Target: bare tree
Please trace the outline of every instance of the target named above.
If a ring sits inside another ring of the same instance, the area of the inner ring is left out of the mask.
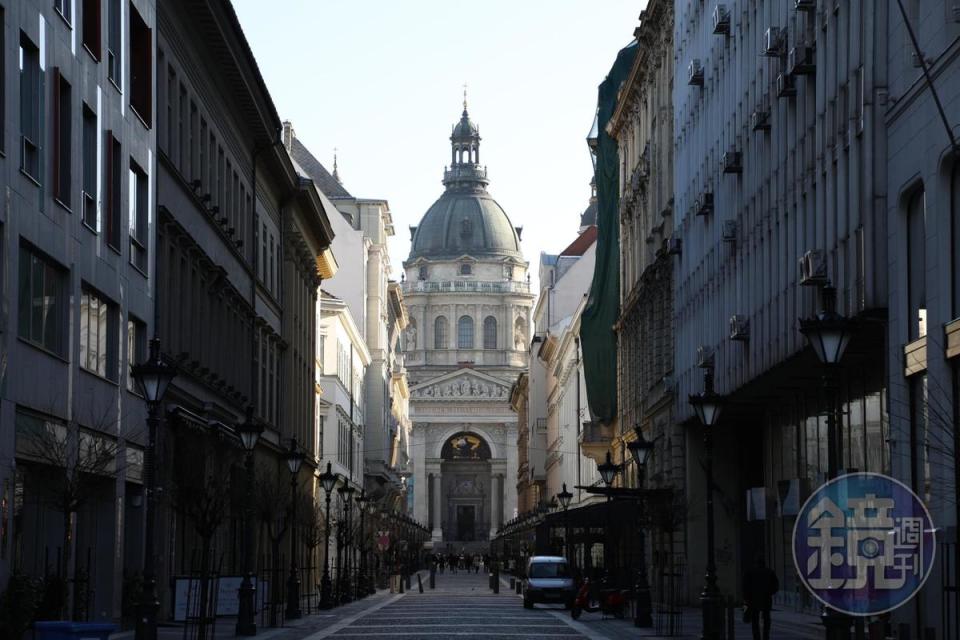
[[[229,515],[231,503],[231,480],[239,455],[237,444],[220,431],[197,433],[184,428],[176,440],[174,465],[173,496],[176,509],[183,514],[192,525],[201,542],[200,559],[200,593],[198,605],[201,619],[197,640],[205,640],[209,605],[212,558],[212,542],[218,530]]]
[[[281,542],[288,528],[291,494],[289,483],[290,475],[285,466],[278,459],[258,462],[256,470],[255,508],[259,520],[266,530],[270,545],[269,551],[271,560],[272,578],[269,585],[271,596],[270,626],[278,626],[278,604],[282,598],[281,561]]]

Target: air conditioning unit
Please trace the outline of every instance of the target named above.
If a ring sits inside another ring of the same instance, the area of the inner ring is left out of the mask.
[[[820,286],[828,283],[826,258],[823,251],[819,250],[809,250],[803,254],[799,261],[800,275],[800,284],[803,286]]]
[[[749,341],[749,320],[746,316],[739,314],[733,314],[729,320],[729,339],[737,341]]]
[[[737,239],[738,229],[738,224],[736,220],[727,220],[723,222],[722,231],[722,241],[729,243],[735,243]]]
[[[703,86],[704,82],[704,73],[699,59],[693,59],[688,66],[688,84],[695,86]]]
[[[777,96],[780,98],[788,98],[796,96],[796,90],[793,77],[786,73],[780,73],[777,77],[776,83],[777,89]]]
[[[809,75],[815,73],[815,66],[814,51],[813,47],[802,45],[798,45],[789,50],[787,68],[789,73],[793,75]]]
[[[706,345],[702,345],[697,347],[697,367],[704,368],[712,367],[714,363],[714,354],[712,348]]]
[[[798,11],[811,12],[816,11],[817,5],[816,0],[795,0],[795,10]]]
[[[715,8],[713,14],[713,34],[720,34],[729,35],[730,31],[730,18],[728,10],[724,4],[718,4]]]
[[[770,57],[776,57],[782,55],[782,36],[780,27],[771,27],[766,30],[764,35],[762,55]]]
[[[771,129],[770,120],[770,115],[769,111],[763,110],[756,110],[750,114],[750,128],[754,131],[767,131]]]
[[[682,239],[678,238],[670,237],[667,242],[667,253],[671,255],[682,255]]]
[[[700,216],[704,216],[712,214],[714,210],[714,197],[712,191],[705,191],[696,199],[695,207],[696,215]]]
[[[742,173],[741,153],[736,151],[729,151],[722,154],[721,159],[722,171],[726,174],[738,174]]]

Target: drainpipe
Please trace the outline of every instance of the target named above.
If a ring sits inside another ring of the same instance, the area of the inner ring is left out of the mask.
[[[577,437],[577,456],[576,460],[577,466],[577,485],[578,503],[582,500],[582,487],[581,453],[582,417],[581,411],[580,376],[581,361],[580,346],[580,340],[579,336],[575,336],[576,362],[576,395]]]

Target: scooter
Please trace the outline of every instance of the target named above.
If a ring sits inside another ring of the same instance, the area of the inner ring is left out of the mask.
[[[594,612],[599,611],[605,616],[610,615],[619,619],[624,619],[627,599],[625,593],[616,589],[599,589],[599,601],[591,587],[590,579],[586,577],[580,587],[570,609],[573,620],[578,620],[582,612]]]

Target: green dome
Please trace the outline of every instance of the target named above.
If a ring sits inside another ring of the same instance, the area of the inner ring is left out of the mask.
[[[448,190],[430,207],[415,230],[410,255],[411,260],[421,256],[430,259],[449,259],[467,255],[477,258],[502,257],[514,257],[522,259],[518,235],[507,215],[497,202],[484,191],[470,191]]]

